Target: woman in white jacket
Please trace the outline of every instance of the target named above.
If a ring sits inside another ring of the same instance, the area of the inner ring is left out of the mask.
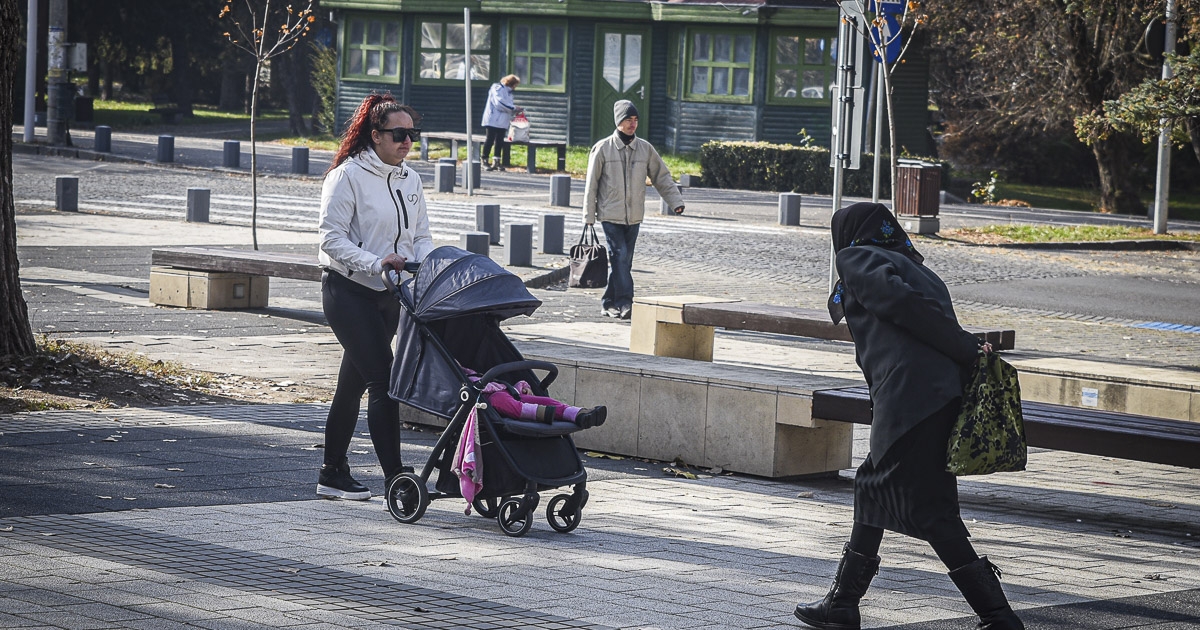
[[[482,157],[487,170],[495,170],[500,168],[502,155],[504,168],[510,166],[510,145],[505,139],[511,122],[515,114],[523,112],[523,108],[514,105],[513,93],[520,80],[516,75],[507,75],[491,86],[482,119],[486,135],[482,151]],[[491,163],[487,162],[494,146],[495,156]]]
[[[367,415],[369,431],[386,479],[412,469],[401,464],[399,415],[398,404],[388,396],[388,383],[393,356],[391,342],[397,327],[400,305],[385,289],[380,277],[384,264],[401,270],[406,261],[421,261],[433,247],[420,176],[403,162],[421,132],[415,125],[418,115],[411,107],[396,102],[391,95],[373,93],[363,101],[351,119],[323,185],[319,229],[323,311],[344,352],[325,431],[324,463],[319,474],[317,494],[324,497],[366,500],[372,496],[368,488],[352,478],[346,454],[356,426],[361,396],[368,391]]]

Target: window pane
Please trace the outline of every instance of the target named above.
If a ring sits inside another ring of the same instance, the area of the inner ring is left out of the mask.
[[[725,62],[729,62],[733,60],[732,50],[733,38],[729,35],[721,34],[713,35],[713,44],[714,49],[712,57],[712,61]]]
[[[400,33],[400,25],[394,22],[386,23],[385,30],[385,46],[395,49],[399,49]]]
[[[836,37],[829,39],[829,48],[831,61],[836,65],[837,59],[838,43]]]
[[[617,33],[609,33],[605,35],[604,49],[602,61],[602,76],[614,89],[619,91],[622,89],[620,84],[621,66],[621,35]]]
[[[734,61],[740,64],[750,63],[752,55],[753,43],[753,38],[749,35],[740,35],[736,37]]]
[[[382,45],[382,24],[377,21],[371,21],[368,26],[367,40],[366,43],[370,45]]]
[[[639,34],[630,34],[625,36],[625,54],[623,78],[623,90],[628,90],[641,79],[642,44],[642,36]]]
[[[549,52],[555,54],[565,54],[565,28],[561,27],[550,27],[550,39]]]
[[[533,27],[532,32],[531,52],[538,53],[547,53],[547,27],[538,25]]]
[[[347,71],[349,74],[360,75],[362,74],[362,54],[361,50],[355,49],[351,49],[348,53],[349,67]]]
[[[816,38],[807,38],[805,41],[805,48],[804,63],[808,65],[822,65],[824,62],[824,50],[825,40]]]
[[[779,65],[796,65],[799,60],[799,41],[798,37],[776,37],[776,63]]]
[[[732,72],[733,80],[733,94],[739,96],[745,96],[749,95],[749,90],[750,70],[747,68],[734,68]]]
[[[534,57],[529,59],[530,63],[530,73],[531,77],[530,82],[533,85],[547,85],[546,58],[542,57]]]
[[[694,35],[693,50],[693,60],[700,61],[711,60],[710,42],[710,38],[708,34],[698,33]]]
[[[445,57],[445,71],[444,78],[449,79],[462,80],[464,77],[465,61],[465,57],[463,53],[455,54],[447,53]]]
[[[693,67],[692,74],[692,80],[691,93],[696,94],[708,94],[708,76],[709,72],[707,67]]]
[[[350,26],[350,33],[349,40],[350,44],[360,44],[363,42],[364,32],[364,21],[356,19],[351,21]]]
[[[564,59],[560,57],[554,57],[549,59],[549,71],[548,84],[558,86],[564,85]]]
[[[396,76],[398,73],[398,64],[399,60],[398,53],[391,51],[385,51],[384,56],[384,76]]]
[[[437,79],[441,78],[441,53],[421,53],[421,62],[420,77],[423,78]]]
[[[529,26],[519,26],[515,29],[514,46],[514,52],[529,52]]]
[[[721,67],[712,68],[712,93],[716,95],[724,95],[729,94],[729,68]]]
[[[528,65],[529,57],[519,56],[513,59],[513,73],[520,77],[525,77],[525,80],[528,80]]]
[[[441,48],[441,31],[442,25],[438,23],[430,23],[426,22],[421,24],[421,48]]]
[[[381,56],[380,51],[374,50],[368,50],[366,53],[366,69],[365,74],[372,76],[380,76],[382,71],[381,64]]]
[[[788,98],[793,98],[797,96],[797,71],[794,69],[778,69],[774,76],[774,96]]]
[[[489,49],[491,46],[491,26],[484,24],[473,25],[472,26],[472,50]]]
[[[815,70],[817,71],[805,71],[803,74],[803,87],[801,91],[802,98],[824,98],[825,92],[824,93],[825,71]]]
[[[465,43],[464,34],[465,30],[463,24],[446,24],[446,48],[461,51],[465,49]]]
[[[476,55],[472,54],[472,80],[479,79],[487,79],[491,76],[490,69],[490,65],[491,55]]]

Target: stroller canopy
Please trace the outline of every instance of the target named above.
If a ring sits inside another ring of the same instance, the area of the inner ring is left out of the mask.
[[[435,249],[427,256],[413,280],[402,287],[413,306],[412,316],[426,322],[467,315],[490,314],[502,320],[517,315],[531,315],[542,303],[527,290],[519,277],[505,270],[488,257],[471,253],[455,247],[445,246]]]
[[[389,393],[393,399],[448,419],[460,403],[458,391],[468,381],[458,365],[470,368],[482,374],[495,365],[523,359],[500,329],[499,321],[518,315],[532,315],[542,303],[526,289],[520,278],[502,268],[488,257],[447,246],[434,249],[422,263],[414,278],[401,285],[405,306],[399,319],[395,359],[393,363]],[[533,374],[516,376],[533,381]]]

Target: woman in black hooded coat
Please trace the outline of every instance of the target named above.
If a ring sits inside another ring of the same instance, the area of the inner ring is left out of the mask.
[[[992,349],[958,324],[945,283],[927,267],[892,213],[880,203],[857,203],[835,212],[831,225],[836,267],[840,278],[829,300],[830,316],[836,324],[844,317],[855,342],[856,358],[869,387],[873,413],[869,454],[855,475],[854,525],[829,593],[821,601],[796,606],[795,616],[811,627],[828,630],[859,630],[860,624],[858,605],[880,565],[878,550],[885,529],[928,541],[948,569],[951,578],[981,620],[978,629],[1009,630],[1024,628],[1006,600],[998,578],[999,571],[984,557],[977,557],[959,513],[956,476],[946,471],[948,437],[960,409],[964,382],[979,352]]]

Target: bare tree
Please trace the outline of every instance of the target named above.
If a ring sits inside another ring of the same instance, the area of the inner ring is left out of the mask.
[[[231,20],[234,26],[233,31],[225,32],[225,36],[235,47],[252,55],[255,60],[250,107],[250,125],[252,192],[252,238],[254,250],[258,250],[257,233],[257,177],[256,122],[258,111],[258,94],[264,65],[272,58],[290,51],[301,38],[307,35],[310,25],[314,20],[311,1],[307,2],[303,9],[296,11],[291,4],[286,6],[286,12],[278,9],[273,13],[271,9],[271,0],[263,0],[260,5],[250,0],[244,0],[245,8],[248,13],[248,25],[244,25],[233,7],[233,0],[221,0],[223,5],[220,16]]]
[[[13,191],[12,157],[13,151],[11,132],[13,121],[13,86],[20,57],[19,45],[24,39],[21,33],[21,18],[17,0],[0,0],[0,131],[0,195],[0,356],[16,354],[23,356],[32,354],[36,348],[20,283],[16,241],[15,209]]]

